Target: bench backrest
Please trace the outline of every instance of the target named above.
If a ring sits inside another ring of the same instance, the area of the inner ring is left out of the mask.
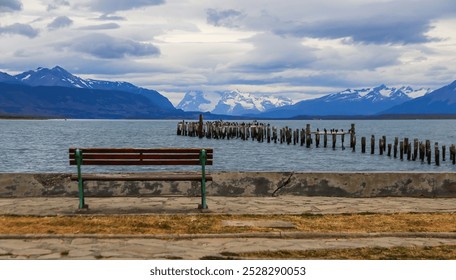
[[[82,155],[82,165],[201,165],[200,158],[201,148],[118,148],[69,148],[69,155],[70,165],[77,165],[75,152],[78,149]],[[206,160],[205,165],[212,165],[213,161],[213,148],[203,148],[206,152]]]

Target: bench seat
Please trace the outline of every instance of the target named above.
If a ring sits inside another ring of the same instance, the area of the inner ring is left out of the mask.
[[[110,173],[88,174],[82,174],[81,177],[84,181],[196,181],[201,182],[201,173],[168,173],[160,172],[155,174],[153,173]],[[79,177],[75,174],[71,174],[71,181],[78,181]],[[206,173],[206,181],[212,181],[212,175]]]

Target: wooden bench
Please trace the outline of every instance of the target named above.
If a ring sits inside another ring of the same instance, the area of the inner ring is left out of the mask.
[[[84,190],[84,181],[197,181],[201,182],[201,203],[198,208],[207,209],[206,198],[206,181],[212,181],[212,176],[206,173],[205,166],[213,164],[213,149],[189,148],[81,148],[71,147],[69,150],[69,164],[77,166],[77,174],[71,176],[71,180],[78,181],[79,199],[79,209],[89,208],[85,203]],[[156,166],[189,165],[197,165],[201,166],[201,172],[174,172],[171,174],[165,174],[160,172],[144,173],[92,174],[82,174],[81,165],[132,166],[147,166],[152,165]]]

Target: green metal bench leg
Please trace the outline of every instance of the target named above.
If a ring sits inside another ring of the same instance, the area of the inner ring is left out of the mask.
[[[89,206],[85,204],[84,194],[83,181],[81,173],[82,157],[82,152],[78,149],[76,149],[75,154],[76,161],[77,163],[78,183],[79,203],[79,209],[87,209],[88,207]]]
[[[205,149],[202,149],[200,153],[200,162],[202,169],[201,189],[201,204],[199,208],[202,209],[207,209],[208,207],[206,201],[206,182],[205,167],[207,158],[207,154]]]

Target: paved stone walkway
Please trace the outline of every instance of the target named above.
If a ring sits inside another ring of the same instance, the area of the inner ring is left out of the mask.
[[[24,236],[0,235],[0,259],[195,259],[236,257],[236,253],[253,251],[276,250],[300,250],[330,248],[334,249],[341,248],[374,247],[456,245],[456,233],[442,233],[422,234],[418,233],[404,234],[391,233],[355,235],[346,234],[334,235],[303,234],[298,232],[290,234],[224,235],[208,235],[179,237],[175,235],[173,239],[165,239],[166,236],[134,236],[120,235],[116,236],[86,235],[30,235]],[[440,198],[436,199],[422,198],[348,198],[282,196],[278,197],[209,197],[207,201],[209,208],[202,214],[293,214],[312,213],[316,214],[347,213],[447,212],[456,214],[456,198]],[[125,198],[86,198],[90,208],[86,211],[77,211],[78,198],[0,198],[0,215],[36,215],[40,216],[65,215],[95,215],[140,214],[148,215],[165,214],[197,214],[202,212],[197,209],[199,198],[177,197]]]

